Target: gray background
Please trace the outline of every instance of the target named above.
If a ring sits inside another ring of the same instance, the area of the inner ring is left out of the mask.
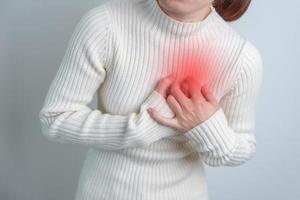
[[[102,1],[72,0],[18,0],[0,0],[0,140],[0,200],[72,200],[75,192],[78,178],[85,154],[87,150],[81,146],[56,144],[48,141],[42,136],[38,119],[38,114],[50,83],[60,63],[70,37],[78,20],[89,9],[100,4]],[[285,2],[274,0],[272,1],[254,1],[246,15],[237,22],[232,24],[239,32],[255,44],[261,52],[264,62],[264,78],[257,108],[257,121],[256,136],[258,143],[256,155],[250,162],[238,167],[206,168],[211,200],[264,200],[268,199],[277,200],[300,200],[300,147],[299,143],[300,139],[299,125],[300,115],[299,91],[300,55],[300,3],[296,0]],[[91,106],[95,107],[95,99]]]

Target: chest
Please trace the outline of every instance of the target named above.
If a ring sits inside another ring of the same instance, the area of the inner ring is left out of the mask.
[[[234,64],[238,56],[237,49],[241,47],[237,44],[236,48],[226,45],[229,43],[218,41],[223,39],[213,39],[197,37],[167,37],[154,31],[156,30],[139,32],[139,29],[128,29],[127,31],[116,36],[112,62],[107,71],[106,77],[104,82],[99,90],[98,97],[99,105],[106,111],[111,113],[124,114],[137,111],[142,103],[156,86],[157,82],[162,78],[172,73],[174,73],[180,80],[190,75],[208,86],[218,100],[226,93],[226,92],[231,85],[239,70],[234,69]]]

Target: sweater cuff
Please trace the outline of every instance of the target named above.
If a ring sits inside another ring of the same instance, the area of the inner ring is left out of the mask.
[[[226,153],[234,148],[235,144],[237,138],[235,134],[228,126],[228,122],[225,114],[222,108],[219,108],[210,118],[184,133],[183,134],[194,143],[196,144],[200,152],[206,152],[208,151],[215,152],[218,154],[222,154]]]
[[[146,109],[150,108],[148,107],[154,108],[157,112],[166,117],[171,118],[175,116],[174,112],[172,111],[167,102],[165,98],[159,93],[155,90],[153,90],[153,91],[144,102],[145,106],[146,104]]]

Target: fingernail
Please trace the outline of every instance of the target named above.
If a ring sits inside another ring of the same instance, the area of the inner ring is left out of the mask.
[[[152,108],[148,108],[147,110],[151,115],[153,113],[153,109]]]

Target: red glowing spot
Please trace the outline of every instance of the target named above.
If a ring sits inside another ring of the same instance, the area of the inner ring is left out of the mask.
[[[186,48],[182,48],[173,52],[172,63],[173,68],[173,72],[177,80],[180,84],[183,91],[186,95],[190,97],[188,93],[189,84],[192,82],[201,90],[201,86],[206,85],[210,88],[210,87],[219,77],[219,73],[222,71],[217,68],[219,68],[218,61],[220,57],[217,52],[213,47],[206,44],[206,46],[201,45],[201,48],[191,49]],[[183,81],[188,79],[194,79],[195,81],[189,81],[186,85]]]

